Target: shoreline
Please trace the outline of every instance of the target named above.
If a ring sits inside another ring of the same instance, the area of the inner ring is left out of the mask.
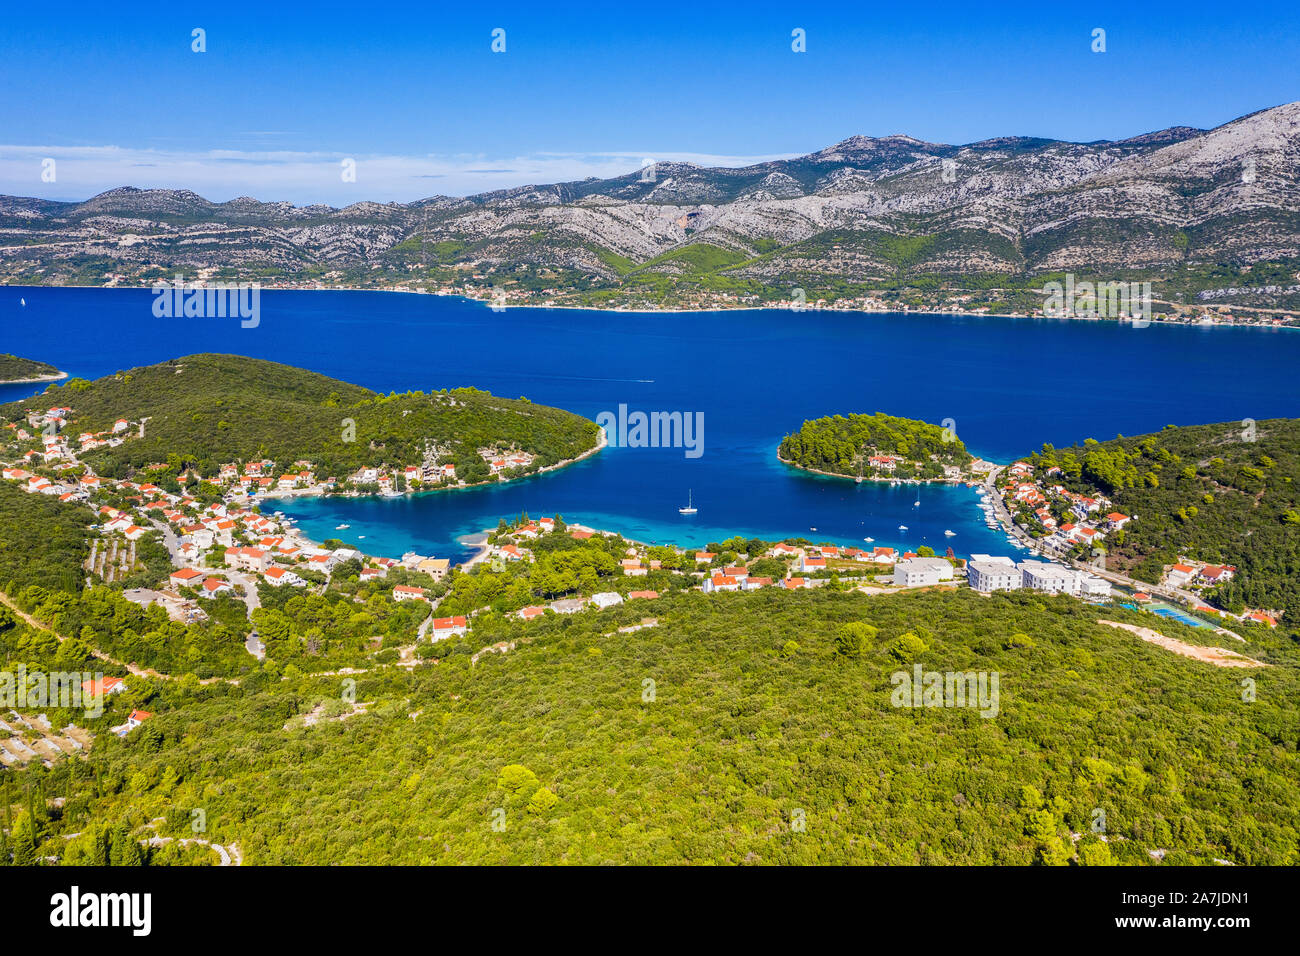
[[[944,484],[957,486],[978,487],[982,482],[975,476],[959,478],[885,478],[873,476],[858,476],[829,472],[800,465],[783,458],[778,449],[776,459],[788,467],[802,472],[851,481],[855,483],[867,481],[886,484],[909,484],[913,485]],[[994,462],[987,462],[997,468],[1007,467]]]
[[[500,311],[512,309],[563,310],[623,314],[706,314],[760,311],[787,311],[805,313],[860,315],[905,315],[1062,321],[1114,322],[1119,325],[1133,324],[1133,319],[1111,319],[1100,316],[1048,316],[1036,313],[981,312],[952,309],[857,308],[810,307],[794,308],[787,305],[746,305],[682,308],[570,305],[552,304],[513,304],[500,307]],[[389,287],[363,287],[345,286],[304,288],[293,286],[260,285],[261,292],[361,292],[406,295],[424,295],[459,299],[493,309],[491,301],[461,293]],[[1186,321],[1150,318],[1147,324],[1209,328],[1290,329],[1300,331],[1300,325],[1278,325],[1255,322]],[[152,291],[153,285],[82,285],[6,286],[10,288],[131,290]],[[1243,307],[1254,311],[1296,315],[1295,310]],[[23,384],[17,381],[0,384]]]
[[[27,378],[6,380],[0,379],[0,386],[6,385],[33,384],[45,382],[49,382],[60,381],[69,377],[69,373],[60,371],[55,374],[46,375]]]
[[[403,498],[435,493],[462,491],[497,484],[507,484],[528,479],[575,464],[592,456],[609,446],[605,431],[601,429],[597,444],[572,459],[566,459],[521,476],[494,482],[487,480],[475,483],[415,490],[407,490],[390,494],[377,493],[330,495],[323,491],[312,488],[276,490],[258,494],[247,500],[254,502],[271,499],[318,498],[336,497],[341,499],[358,498]]]

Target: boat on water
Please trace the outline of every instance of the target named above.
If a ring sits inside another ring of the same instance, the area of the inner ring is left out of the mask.
[[[897,530],[904,531],[908,530],[908,526],[900,524]]]
[[[872,543],[876,540],[872,537],[865,537],[863,540],[868,543]]]
[[[696,514],[698,510],[693,505],[693,489],[688,491],[688,505],[683,508],[679,508],[679,514],[686,515],[692,515]]]
[[[920,502],[918,499],[916,502],[915,500],[913,507],[918,507],[920,506]]]
[[[337,526],[335,530],[345,530],[351,527],[349,524],[341,524]]]
[[[956,533],[950,530],[945,530],[943,534],[947,537],[951,537],[956,536]]]

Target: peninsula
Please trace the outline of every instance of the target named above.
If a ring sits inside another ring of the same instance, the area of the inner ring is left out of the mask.
[[[0,353],[0,385],[59,381],[67,377],[66,373],[47,363],[20,357],[7,353]]]

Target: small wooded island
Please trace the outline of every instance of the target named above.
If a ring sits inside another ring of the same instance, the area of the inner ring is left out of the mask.
[[[18,384],[31,382],[56,381],[67,377],[66,373],[47,363],[19,357],[8,353],[0,353],[0,384]]]
[[[778,459],[799,468],[833,476],[872,480],[951,481],[972,480],[974,458],[952,430],[921,421],[875,413],[840,415],[805,421],[797,433],[785,436],[778,449]]]

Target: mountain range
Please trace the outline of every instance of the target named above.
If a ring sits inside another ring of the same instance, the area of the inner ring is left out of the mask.
[[[616,178],[527,186],[464,197],[435,197],[404,204],[361,202],[341,208],[240,199],[215,204],[188,190],[116,188],[80,203],[0,196],[0,282],[33,284],[146,282],[178,272],[220,278],[388,287],[396,283],[443,288],[503,286],[520,295],[579,298],[592,304],[681,301],[684,296],[761,302],[789,297],[795,285],[829,301],[868,294],[903,297],[944,289],[1004,299],[1065,271],[1107,280],[1150,278],[1167,301],[1300,308],[1300,102],[1249,114],[1212,130],[1175,127],[1124,140],[1083,143],[1011,136],[962,145],[935,144],[904,136],[855,136],[805,156],[730,169],[666,162]]]

